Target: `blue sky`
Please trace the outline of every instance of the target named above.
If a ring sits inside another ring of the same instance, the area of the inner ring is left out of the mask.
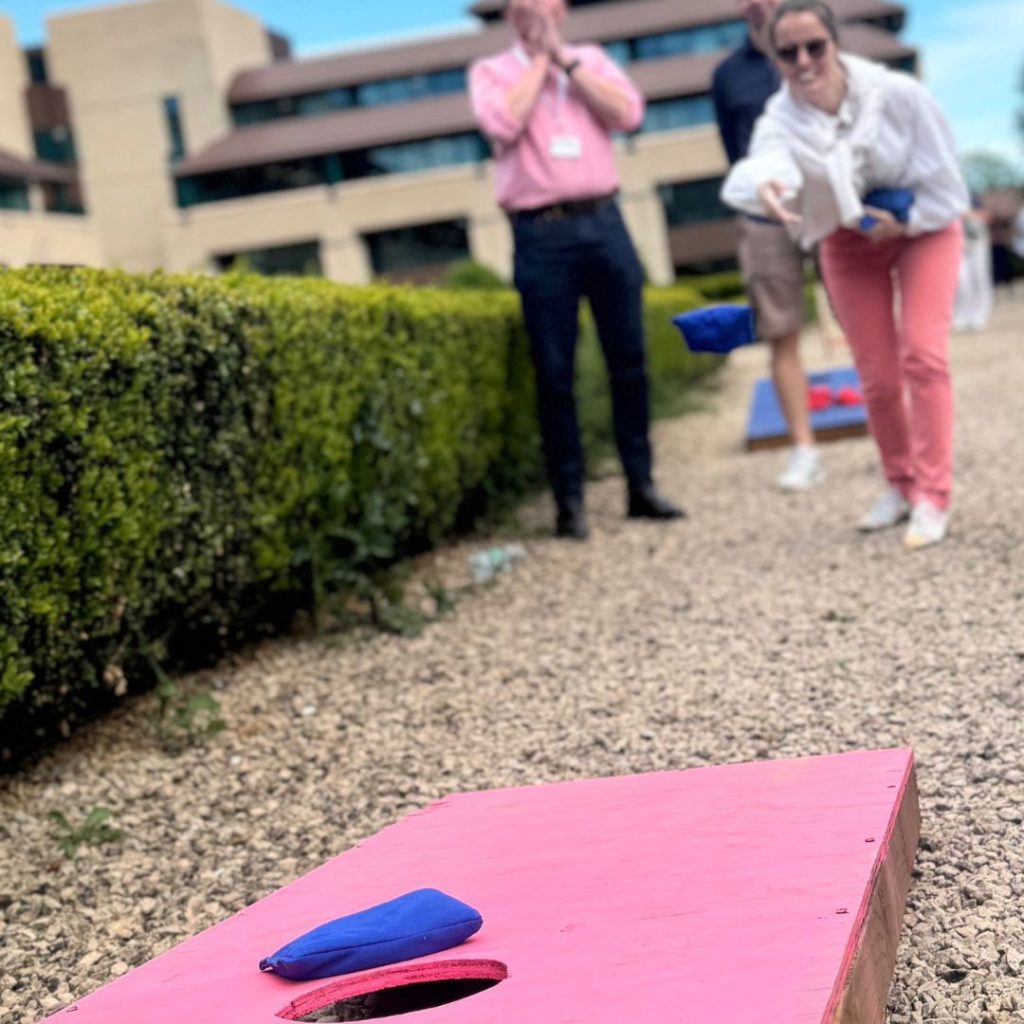
[[[982,148],[997,151],[1024,167],[1024,147],[1014,129],[1014,111],[1024,105],[1020,87],[1024,57],[1024,2],[1020,0],[904,0],[910,16],[903,38],[923,51],[923,75],[949,116],[962,151]],[[314,54],[388,36],[473,27],[465,12],[471,0],[240,0],[232,0],[291,38],[299,54]],[[28,44],[45,38],[44,18],[61,12],[99,5],[95,0],[0,0],[0,11],[13,19],[19,39]]]

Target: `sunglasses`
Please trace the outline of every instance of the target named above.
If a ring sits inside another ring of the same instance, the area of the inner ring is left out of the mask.
[[[829,40],[825,38],[821,38],[794,45],[776,48],[776,55],[782,61],[788,64],[795,64],[798,59],[800,50],[804,48],[811,59],[817,60],[823,57],[828,48]]]

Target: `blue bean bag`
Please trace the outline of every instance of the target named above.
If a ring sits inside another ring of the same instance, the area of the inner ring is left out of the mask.
[[[912,190],[906,189],[883,189],[874,189],[863,197],[862,204],[887,211],[893,215],[898,222],[906,224],[915,198]],[[862,218],[859,225],[861,229],[866,231],[873,227],[878,219],[866,213]]]
[[[756,339],[753,309],[748,305],[734,304],[707,307],[675,316],[672,321],[680,331],[689,349],[696,353],[713,353],[724,354],[735,348],[751,343]]]
[[[435,889],[420,889],[362,911],[330,921],[296,938],[259,963],[259,969],[296,981],[316,979],[374,968],[435,953],[460,944],[480,929],[483,919],[475,909]]]

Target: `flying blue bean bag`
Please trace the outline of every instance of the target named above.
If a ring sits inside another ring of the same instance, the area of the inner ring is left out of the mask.
[[[296,981],[316,979],[374,968],[431,954],[461,944],[481,928],[483,918],[474,908],[435,889],[420,889],[362,911],[330,921],[296,938],[259,963],[259,969]]]
[[[713,353],[724,354],[735,348],[751,343],[756,339],[756,335],[753,310],[749,305],[734,304],[707,307],[675,316],[672,321],[680,331],[689,349],[696,353]]]
[[[906,224],[915,198],[912,190],[906,189],[883,189],[874,189],[863,197],[862,204],[887,211],[893,215],[898,222]],[[873,227],[877,218],[865,213],[859,224],[860,228],[866,231]]]

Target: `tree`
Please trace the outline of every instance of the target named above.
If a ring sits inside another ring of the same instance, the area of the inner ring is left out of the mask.
[[[983,194],[998,189],[1018,188],[1024,185],[1024,172],[1007,157],[997,152],[979,149],[970,151],[962,156],[961,161],[965,177],[972,193]]]
[[[1018,128],[1021,134],[1022,140],[1024,142],[1024,106],[1021,106],[1018,111],[1017,116],[1017,120]],[[1024,63],[1022,61],[1020,83],[1020,91],[1023,98],[1024,96]]]

